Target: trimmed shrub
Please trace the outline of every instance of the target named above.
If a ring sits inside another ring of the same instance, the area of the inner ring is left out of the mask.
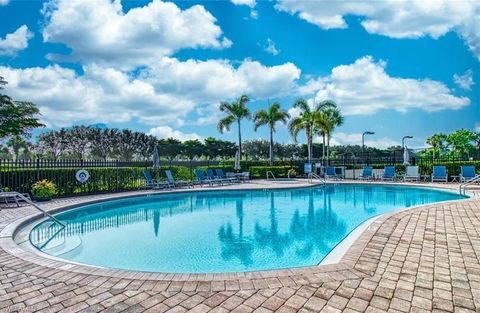
[[[297,173],[299,173],[299,168],[296,166],[251,166],[250,169],[250,176],[253,178],[266,178],[266,175],[267,171],[271,171],[277,178],[283,178],[288,177],[288,171],[292,169]]]

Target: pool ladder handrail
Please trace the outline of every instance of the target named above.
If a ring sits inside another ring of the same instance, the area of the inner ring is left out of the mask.
[[[266,179],[269,180],[269,176],[270,174],[273,178],[273,180],[276,180],[276,178],[272,171],[266,171]]]
[[[465,182],[461,184],[460,183],[459,190],[460,194],[461,194],[465,195],[467,187],[477,182],[480,182],[480,175],[476,175],[476,176]]]
[[[312,183],[314,178],[318,179],[319,180],[320,180],[325,186],[326,182],[325,178],[322,177],[314,173],[309,173],[308,176],[308,182],[311,183]]]
[[[65,224],[52,215],[46,211],[29,199],[23,195],[17,192],[16,192],[15,196],[24,201],[35,208],[49,218],[55,222],[51,225],[48,227],[51,228],[56,223],[60,225],[60,228],[41,245],[39,246],[36,245],[32,243],[31,237],[32,233],[30,232],[29,236],[29,240],[31,244],[40,250],[44,247],[61,231],[66,227],[66,224]]]

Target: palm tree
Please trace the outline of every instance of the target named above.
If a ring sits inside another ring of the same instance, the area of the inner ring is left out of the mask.
[[[442,133],[437,133],[427,138],[426,143],[432,146],[433,153],[432,154],[432,159],[436,158],[435,157],[436,151],[439,151],[439,157],[441,151],[444,146],[448,136]]]
[[[327,142],[327,149],[326,154],[328,159],[329,153],[330,138],[333,132],[336,127],[343,125],[344,121],[344,118],[339,109],[335,106],[336,107],[328,107],[322,112],[321,125],[323,127],[322,132],[326,138]]]
[[[242,154],[241,125],[241,121],[243,118],[250,119],[251,115],[250,110],[245,106],[251,99],[246,95],[242,95],[235,101],[230,103],[226,102],[221,102],[219,109],[223,112],[227,112],[227,116],[226,116],[220,120],[217,127],[220,133],[223,133],[225,131],[229,131],[232,123],[237,122],[238,130],[238,142],[240,158]]]
[[[273,140],[273,134],[276,130],[274,125],[278,122],[283,122],[281,123],[286,124],[290,116],[285,110],[281,110],[279,102],[275,102],[270,105],[267,111],[264,110],[260,110],[255,113],[254,120],[254,130],[256,131],[259,127],[264,125],[268,125],[270,133],[270,143],[269,150],[270,164],[272,165],[274,160],[274,156],[273,147],[274,147]]]
[[[336,105],[333,101],[329,100],[322,101],[312,109],[305,99],[297,99],[293,106],[301,111],[299,116],[291,119],[288,126],[290,132],[296,143],[298,133],[302,130],[305,130],[307,139],[308,162],[311,163],[312,155],[312,151],[313,135],[325,131],[328,127],[325,114],[323,113],[328,109],[332,109],[336,107]]]

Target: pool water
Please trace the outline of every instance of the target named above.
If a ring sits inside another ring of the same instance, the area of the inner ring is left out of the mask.
[[[460,199],[459,194],[425,188],[385,185],[339,184],[298,189],[243,191],[216,191],[194,192],[145,196],[105,202],[85,206],[55,215],[67,225],[66,229],[57,233],[52,240],[47,240],[58,230],[57,225],[47,221],[35,226],[30,235],[31,242],[45,253],[76,262],[105,267],[145,271],[195,273],[228,272],[277,269],[316,265],[344,238],[357,226],[373,216],[401,208],[441,201]]]

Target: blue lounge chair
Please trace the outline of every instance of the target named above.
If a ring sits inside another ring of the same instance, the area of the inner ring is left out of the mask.
[[[418,181],[420,180],[419,167],[417,166],[407,166],[406,168],[406,172],[403,179],[405,181]]]
[[[431,180],[433,182],[448,182],[448,178],[446,166],[433,166],[433,168]]]
[[[461,166],[460,181],[462,183],[467,181],[475,177],[476,177],[476,175],[475,166],[471,165],[467,166]]]
[[[208,179],[212,180],[213,181],[218,181],[220,184],[232,182],[231,181],[230,179],[223,179],[219,177],[216,177],[212,169],[207,169],[207,175]]]
[[[216,169],[216,173],[218,178],[223,179],[232,183],[237,183],[241,181],[236,177],[226,177],[223,171],[223,169]]]
[[[208,178],[205,177],[203,171],[199,169],[195,169],[195,171],[194,172],[197,179],[197,181],[202,187],[205,183],[210,185],[211,186],[216,183],[219,184],[221,183],[217,180],[212,180]]]
[[[334,167],[330,166],[326,166],[325,169],[325,178],[339,179],[339,176],[336,174],[335,169]]]
[[[382,177],[382,180],[388,180],[395,181],[396,179],[396,173],[395,166],[386,166],[385,165],[384,170]]]
[[[163,181],[159,181],[155,179],[153,179],[150,172],[146,170],[144,170],[143,173],[145,180],[145,186],[143,186],[144,188],[151,189],[159,189],[167,187],[169,187],[169,185],[167,182]]]
[[[364,166],[362,172],[362,173],[359,177],[359,179],[363,179],[367,180],[369,179],[373,179],[373,168],[370,166]]]
[[[192,186],[192,182],[188,181],[180,180],[175,180],[173,175],[171,171],[169,170],[165,170],[165,173],[167,178],[167,182],[171,188],[172,187]]]

